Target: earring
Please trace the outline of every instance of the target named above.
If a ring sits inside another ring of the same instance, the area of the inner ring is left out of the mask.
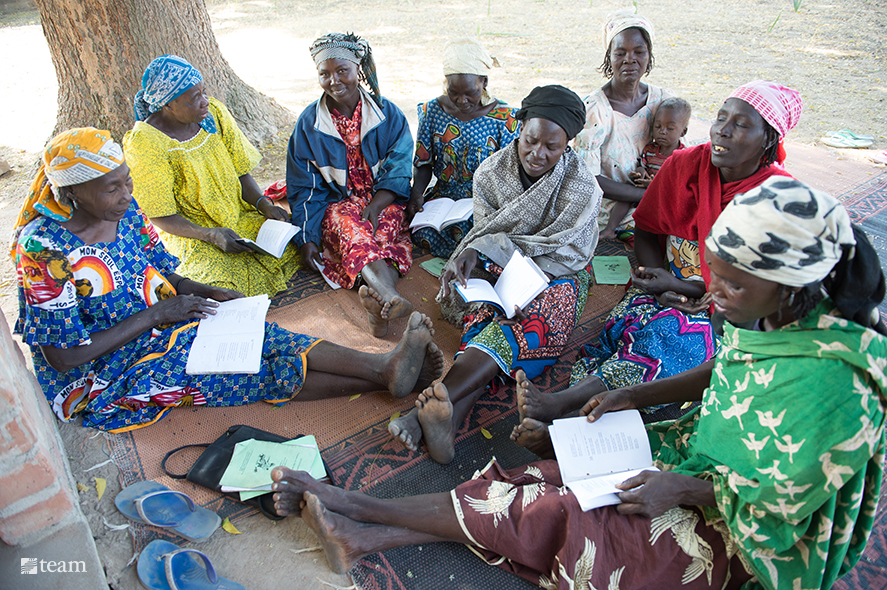
[[[788,306],[793,308],[794,304],[795,296],[797,292],[796,291],[792,291],[788,300]]]

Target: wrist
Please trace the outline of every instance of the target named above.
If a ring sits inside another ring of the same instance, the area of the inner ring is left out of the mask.
[[[270,198],[266,196],[262,196],[256,201],[255,208],[255,209],[261,211],[261,210],[260,206],[263,200],[270,202]]]
[[[185,277],[180,277],[173,286],[174,291],[178,294],[182,294],[184,293],[180,290],[183,284],[189,278]]]

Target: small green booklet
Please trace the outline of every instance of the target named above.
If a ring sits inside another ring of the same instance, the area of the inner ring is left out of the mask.
[[[309,435],[281,443],[277,443],[252,439],[236,444],[231,460],[220,481],[222,492],[239,492],[242,501],[271,491],[271,471],[274,467],[281,466],[297,471],[306,471],[317,480],[327,476],[314,435]]]
[[[628,257],[624,256],[595,256],[592,261],[595,282],[598,284],[604,284],[623,285],[628,283],[631,277],[630,272],[630,265]]]
[[[436,257],[421,263],[420,266],[435,277],[440,277],[443,271],[447,261],[446,259]]]

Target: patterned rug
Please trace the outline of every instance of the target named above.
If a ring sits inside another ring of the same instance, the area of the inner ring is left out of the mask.
[[[233,424],[246,424],[284,435],[315,434],[333,479],[346,489],[359,489],[380,498],[445,491],[472,476],[494,457],[506,467],[519,466],[536,458],[510,442],[508,436],[517,419],[511,383],[484,394],[457,435],[457,458],[450,466],[439,466],[420,453],[411,453],[391,439],[386,426],[394,414],[412,409],[414,397],[394,401],[386,392],[314,402],[292,402],[280,407],[258,404],[236,408],[179,408],[151,427],[111,437],[112,456],[120,468],[121,486],[151,479],[190,495],[196,502],[234,520],[256,512],[244,505],[181,480],[170,479],[159,468],[164,453],[181,445],[212,442]],[[359,588],[441,589],[446,588],[533,588],[509,573],[487,565],[459,544],[437,544],[392,550],[363,559],[351,573]],[[391,351],[403,330],[406,320],[393,321],[388,338],[377,340],[368,335],[365,316],[354,291],[332,291],[315,274],[299,272],[273,301],[269,319],[288,329],[310,334],[368,352]],[[883,261],[887,262],[887,172],[848,161],[820,149],[789,144],[787,168],[801,180],[838,196],[872,239]],[[598,335],[608,312],[622,295],[623,287],[594,286],[573,338],[558,363],[535,381],[543,389],[561,388],[567,383],[571,366],[579,347]],[[887,587],[887,510],[882,500],[872,538],[860,563],[834,587],[843,590]],[[416,264],[401,284],[402,292],[436,323],[435,340],[447,356],[448,369],[459,340],[459,330],[441,320],[434,300],[438,281]],[[136,551],[155,538],[179,541],[149,527],[133,527]],[[185,472],[198,452],[183,452],[168,464],[173,472]],[[599,255],[631,254],[622,244],[609,241],[598,246]],[[417,250],[413,258],[424,261],[428,254]]]

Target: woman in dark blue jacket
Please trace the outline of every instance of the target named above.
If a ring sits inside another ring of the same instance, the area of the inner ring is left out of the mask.
[[[303,111],[290,140],[287,159],[287,196],[292,209],[292,223],[300,227],[301,252],[304,262],[344,288],[352,288],[361,277],[365,283],[359,291],[374,337],[386,336],[389,319],[409,315],[413,305],[396,288],[399,275],[408,272],[412,262],[410,237],[404,223],[404,209],[410,192],[412,140],[406,119],[398,107],[380,96],[371,50],[367,42],[352,34],[331,34],[315,40],[309,49],[316,64],[323,96]],[[370,93],[360,85],[361,80],[369,86]]]

